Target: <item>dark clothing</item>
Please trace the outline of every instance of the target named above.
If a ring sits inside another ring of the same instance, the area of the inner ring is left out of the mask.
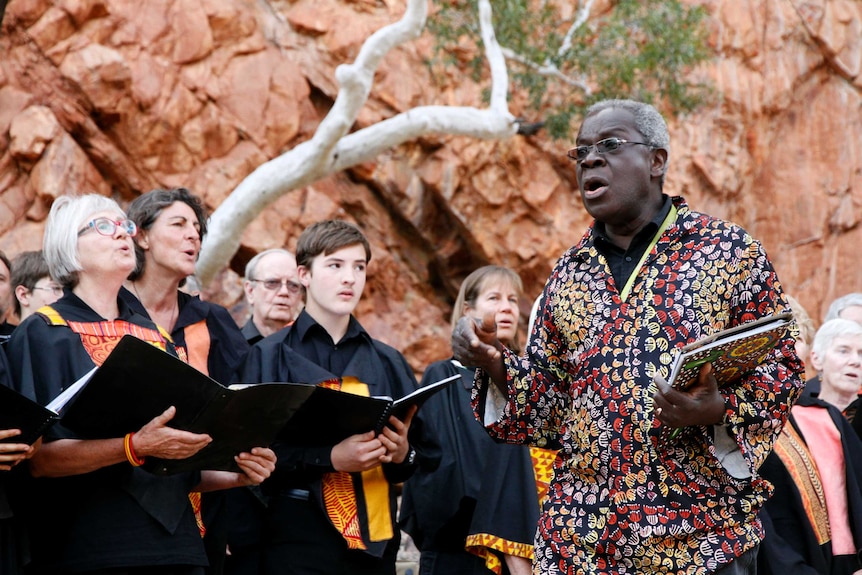
[[[458,575],[488,575],[490,572],[483,558],[465,551],[456,552],[436,551],[422,551],[419,564],[419,571],[422,575],[431,574]],[[505,567],[505,563],[502,563],[501,575],[508,575],[509,571]]]
[[[225,308],[216,304],[200,300],[198,296],[193,296],[177,290],[179,313],[171,335],[177,346],[189,349],[192,342],[187,341],[187,332],[191,326],[204,322],[209,338],[206,369],[198,368],[220,383],[227,385],[233,380],[235,373],[248,351],[249,346],[233,319]],[[141,302],[129,290],[121,289],[120,296],[135,312],[149,319],[149,315]]]
[[[759,556],[759,546],[745,552],[740,556],[736,558],[729,564],[716,571],[713,575],[758,575],[758,565],[757,561]]]
[[[861,439],[862,437],[862,395],[856,398],[844,411],[844,415],[850,421],[853,428]]]
[[[243,336],[246,340],[249,345],[253,345],[262,340],[264,336],[260,333],[258,329],[253,322],[251,317],[242,328],[241,332]]]
[[[348,549],[342,537],[332,526],[316,501],[288,496],[274,496],[270,502],[265,527],[267,537],[262,556],[262,575],[395,575],[395,564],[401,538],[395,537],[386,544],[382,557],[376,557],[362,551]]]
[[[225,571],[228,575],[258,575],[260,571],[261,542],[263,538],[263,525],[268,499],[262,492],[259,486],[247,487],[249,488],[231,489],[226,494],[226,503],[227,513],[230,519],[228,530],[228,544],[231,554],[226,558]],[[250,318],[240,331],[250,346],[262,340],[263,336]]]
[[[594,227],[596,248],[606,259],[612,275],[617,285],[624,286],[631,275],[635,272],[642,257],[650,246],[652,239],[661,226],[673,205],[669,196],[663,196],[663,204],[657,215],[634,236],[628,248],[624,250],[612,242],[607,235],[604,223],[596,221]]]
[[[7,321],[3,321],[0,325],[0,345],[5,345],[9,340],[16,326],[11,324]]]
[[[226,309],[218,305],[200,300],[199,298],[177,290],[179,311],[176,323],[171,334],[175,344],[186,349],[191,363],[197,357],[206,358],[206,365],[194,365],[220,383],[227,385],[231,382],[240,363],[247,353],[249,347],[238,327]],[[206,530],[204,541],[210,565],[206,572],[211,575],[218,575],[224,571],[225,551],[227,547],[229,523],[225,505],[226,493],[221,491],[201,493],[201,512]],[[128,290],[122,288],[120,296],[135,312],[150,318],[142,303]],[[205,325],[207,338],[197,338],[194,333],[193,326]]]
[[[796,404],[801,407],[816,406],[826,409],[840,434],[844,455],[848,509],[847,513],[857,552],[856,556],[833,556],[829,540],[821,545],[806,512],[802,493],[799,486],[778,454],[778,447],[767,458],[760,471],[761,475],[774,485],[774,494],[767,502],[761,514],[766,534],[761,546],[759,574],[769,575],[849,575],[862,568],[859,558],[862,551],[862,442],[838,409],[831,405],[818,399],[803,395]],[[791,425],[801,435],[792,413],[786,425]],[[819,446],[808,445],[809,450]]]
[[[12,484],[15,480],[19,481],[26,472],[26,464],[21,463],[10,471],[0,471],[0,575],[16,575],[22,572],[23,566],[27,561],[27,551],[23,536],[23,529],[20,523],[20,519],[14,516],[8,492],[13,491]],[[2,347],[0,347],[0,385],[12,387],[10,373],[6,355]],[[0,429],[8,428],[0,420]],[[7,491],[7,483],[10,487]]]
[[[818,374],[807,381],[803,391],[803,395],[814,397],[818,397],[821,389],[821,380]]]
[[[369,395],[386,395],[397,398],[417,389],[415,378],[404,357],[391,347],[371,338],[352,316],[346,335],[338,342],[333,342],[328,333],[304,310],[294,324],[262,340],[252,348],[239,374],[239,382],[293,382],[315,384],[349,375],[367,385]],[[278,456],[275,473],[262,485],[264,493],[271,497],[265,525],[264,562],[280,568],[275,573],[289,572],[289,566],[300,560],[291,550],[296,542],[293,538],[294,531],[305,528],[296,518],[277,510],[294,504],[290,500],[300,495],[307,498],[323,521],[328,521],[322,497],[322,482],[325,474],[334,471],[330,461],[332,446],[316,448],[297,448],[276,442],[273,447]],[[309,557],[339,557],[351,564],[354,559],[364,564],[368,562],[385,572],[394,572],[394,555],[390,555],[393,544],[397,550],[399,535],[396,527],[393,539],[386,541],[370,541],[367,533],[368,519],[363,515],[364,503],[359,501],[360,527],[367,550],[361,553],[347,552],[347,543],[330,524],[331,537],[316,537],[302,548]],[[417,463],[436,464],[436,453],[424,434],[421,415],[413,419],[409,434],[410,442],[417,452]],[[404,464],[384,464],[383,471],[390,484],[403,482],[413,473],[415,466]],[[396,500],[394,491],[389,489],[389,511],[394,524]],[[356,491],[357,500],[363,497],[359,474],[352,474],[355,485],[361,486]]]
[[[455,569],[467,572],[489,573],[483,561],[464,548],[469,535],[480,535],[495,538],[494,548],[532,560],[532,548],[539,516],[539,504],[536,481],[528,446],[495,443],[475,417],[470,402],[474,370],[456,366],[450,359],[431,364],[423,375],[423,385],[457,374],[463,376],[460,380],[430,398],[422,407],[422,412],[442,447],[440,466],[433,472],[418,471],[404,484],[400,518],[401,525],[422,552],[423,575],[432,573],[449,574]]]
[[[204,575],[205,571],[203,567],[183,566],[160,566],[158,567],[128,568],[99,570],[91,573],[90,575]]]
[[[188,496],[189,491],[200,481],[200,473],[187,473],[166,477],[155,476],[124,462],[70,477],[31,479],[15,499],[23,503],[22,517],[28,528],[33,560],[31,572],[48,574],[77,573],[109,568],[182,565],[205,567],[207,560]],[[94,364],[79,335],[67,325],[56,324],[40,312],[26,319],[18,328],[9,343],[8,356],[15,389],[42,404],[46,404],[67,386],[92,369]],[[102,325],[121,326],[124,322],[144,328],[140,332],[157,344],[161,336],[153,323],[131,310],[122,300],[118,300],[120,315],[116,321],[107,322],[68,289],[52,307],[64,321],[97,328]],[[55,425],[44,436],[44,442],[79,437],[61,425]],[[88,334],[89,345],[98,345],[107,356],[111,337]],[[162,344],[171,353],[174,347],[161,339]]]

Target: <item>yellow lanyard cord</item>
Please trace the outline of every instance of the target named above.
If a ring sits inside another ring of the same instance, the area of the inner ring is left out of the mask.
[[[670,210],[665,219],[652,239],[648,247],[644,252],[637,265],[632,271],[620,295],[622,301],[625,301],[630,293],[638,273],[641,268],[660,238],[676,219],[677,215],[677,211],[676,206],[672,205]]]

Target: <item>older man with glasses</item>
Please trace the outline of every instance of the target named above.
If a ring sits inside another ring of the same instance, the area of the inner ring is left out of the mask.
[[[298,277],[295,256],[285,249],[270,249],[259,253],[249,261],[246,267],[244,288],[248,304],[251,309],[251,317],[242,329],[243,334],[251,345],[265,337],[274,333],[293,322],[303,308],[303,289]]]
[[[702,575],[752,575],[758,547],[765,533],[756,513],[769,495],[769,485],[757,475],[801,387],[802,366],[787,333],[757,369],[719,387],[710,365],[702,366],[697,383],[684,390],[670,388],[666,381],[677,349],[704,336],[789,309],[776,274],[762,245],[737,225],[692,211],[683,198],[666,195],[663,190],[670,152],[670,138],[665,121],[653,106],[628,100],[613,100],[595,103],[585,114],[575,145],[569,152],[581,202],[594,221],[558,262],[543,291],[525,355],[520,358],[497,341],[493,316],[478,322],[462,317],[453,333],[453,355],[463,364],[481,368],[474,383],[474,408],[494,439],[560,450],[536,537],[534,573],[621,575],[651,573]]]

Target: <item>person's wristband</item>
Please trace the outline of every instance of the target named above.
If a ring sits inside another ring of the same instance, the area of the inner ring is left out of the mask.
[[[134,449],[132,443],[133,432],[127,433],[124,437],[124,449],[126,457],[130,464],[134,467],[138,467],[144,464],[146,459],[140,458],[135,454]]]

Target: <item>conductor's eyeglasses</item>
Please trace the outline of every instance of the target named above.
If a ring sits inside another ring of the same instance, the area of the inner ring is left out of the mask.
[[[593,145],[582,145],[568,150],[567,155],[570,159],[577,161],[579,163],[585,160],[589,154],[591,150],[595,149],[596,153],[602,155],[608,153],[612,153],[618,150],[621,146],[626,144],[650,146],[650,144],[642,142],[636,142],[614,137],[601,140]]]

